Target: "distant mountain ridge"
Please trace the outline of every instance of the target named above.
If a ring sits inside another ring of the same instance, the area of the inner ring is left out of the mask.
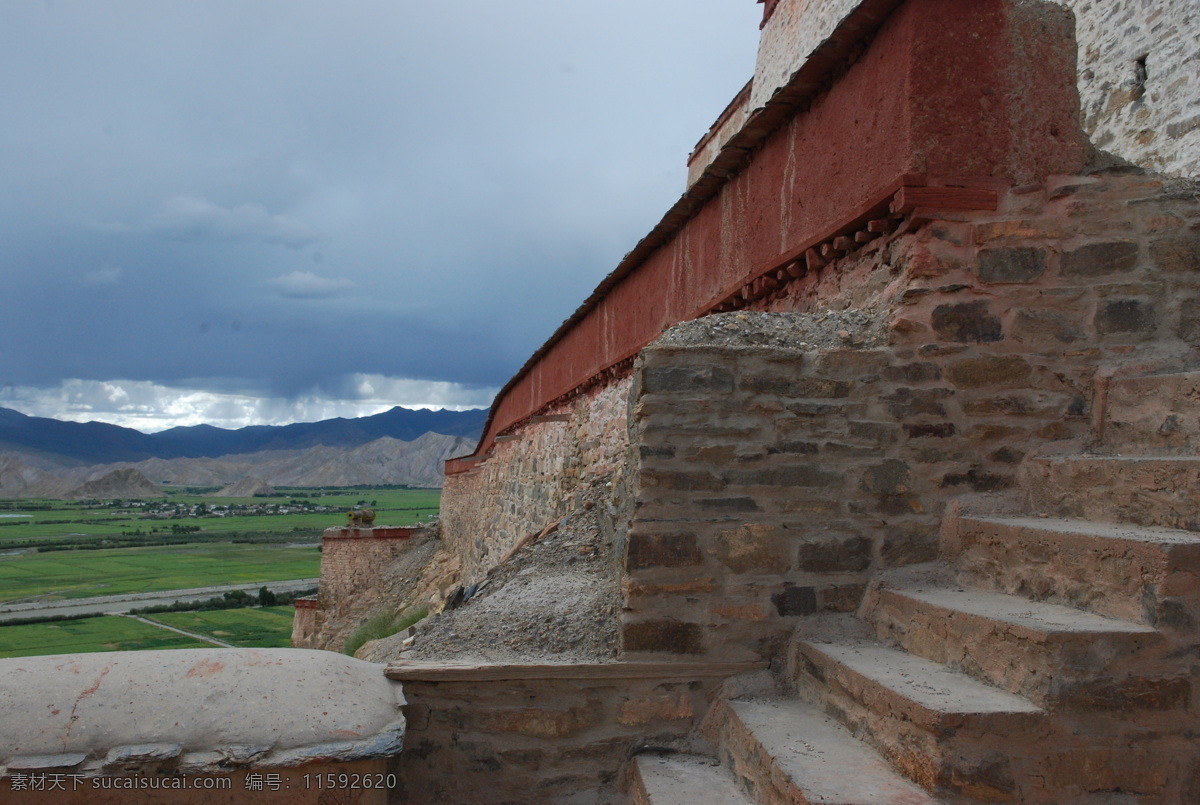
[[[164,495],[163,487],[204,486],[226,487],[225,494],[243,497],[269,493],[270,486],[307,487],[374,485],[402,485],[427,488],[442,487],[444,460],[470,451],[475,443],[472,439],[428,432],[409,442],[385,436],[350,449],[321,445],[305,449],[264,451],[211,458],[154,458],[135,463],[121,462],[43,470],[27,464],[26,455],[18,452],[0,453],[0,498],[148,498]]]
[[[207,458],[281,450],[303,450],[320,446],[349,450],[385,437],[410,442],[430,432],[476,440],[486,421],[487,409],[463,411],[406,409],[398,406],[381,414],[353,419],[339,418],[280,426],[253,426],[232,430],[206,425],[179,427],[152,434],[110,424],[96,422],[80,423],[28,416],[12,409],[0,408],[0,450],[21,453],[28,461],[35,456],[44,468],[146,461],[150,459]]]

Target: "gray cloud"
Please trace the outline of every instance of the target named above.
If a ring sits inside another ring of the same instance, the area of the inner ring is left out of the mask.
[[[278,290],[282,297],[294,299],[326,299],[344,294],[355,288],[355,283],[345,278],[331,278],[323,277],[308,271],[296,271],[289,274],[276,277],[268,282]]]
[[[255,241],[298,248],[312,244],[319,238],[315,233],[297,222],[280,215],[271,214],[258,204],[246,203],[226,208],[200,198],[184,196],[176,196],[165,201],[157,212],[147,220],[131,227],[119,224],[108,227],[110,232],[141,231],[177,240],[212,241]]]
[[[750,0],[612,0],[604,4],[565,4],[548,0],[435,3],[376,0],[337,5],[318,0],[210,0],[198,4],[59,0],[0,4],[0,75],[5,75],[5,103],[0,106],[0,268],[0,385],[55,390],[66,380],[139,382],[215,393],[237,385],[266,400],[299,400],[316,387],[354,402],[352,375],[388,378],[377,386],[398,394],[403,382],[444,383],[471,389],[499,387],[683,192],[686,153],[752,72],[759,10]]]

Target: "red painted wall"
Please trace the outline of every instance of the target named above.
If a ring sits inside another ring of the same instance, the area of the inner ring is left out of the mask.
[[[802,94],[818,68],[832,84],[765,139],[747,166],[726,184],[663,245],[554,336],[538,360],[526,368],[494,403],[490,423],[476,453],[485,452],[496,435],[655,339],[666,327],[704,313],[728,290],[778,264],[784,255],[833,232],[873,204],[887,199],[905,175],[923,174],[936,184],[944,177],[998,178],[1022,184],[1052,173],[1076,173],[1083,165],[1083,137],[1079,130],[1071,17],[1063,9],[1018,7],[1005,0],[909,0],[890,16],[868,47],[848,69],[836,63],[809,66],[789,88]],[[840,51],[853,55],[853,43],[840,42]]]

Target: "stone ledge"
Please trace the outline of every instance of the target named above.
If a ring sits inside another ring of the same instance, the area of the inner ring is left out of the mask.
[[[377,539],[408,539],[414,536],[418,531],[417,527],[376,526],[362,528],[338,526],[325,529],[323,533],[323,540]]]
[[[765,661],[733,663],[699,662],[633,662],[573,664],[475,664],[418,661],[399,661],[389,665],[384,674],[393,681],[423,682],[453,682],[552,679],[604,680],[609,679],[675,679],[722,678],[767,668],[769,664]]]
[[[380,666],[329,652],[294,649],[217,649],[125,652],[41,656],[0,660],[0,712],[4,712],[4,729],[0,735],[0,774],[50,768],[82,775],[121,775],[135,773],[145,767],[176,774],[222,773],[238,769],[292,767],[313,762],[343,762],[391,757],[401,750],[405,728],[401,687],[383,676]]]

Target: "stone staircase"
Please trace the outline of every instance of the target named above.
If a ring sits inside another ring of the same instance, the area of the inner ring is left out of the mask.
[[[952,507],[943,526],[941,563],[895,570],[873,584],[856,616],[808,630],[790,648],[775,697],[716,703],[703,728],[719,759],[647,754],[633,758],[631,800],[642,805],[721,802],[892,805],[983,802],[1064,803],[1200,803],[1197,619],[1200,613],[1200,374],[1182,374],[1112,380],[1093,449],[1079,455],[1031,457],[1024,468],[1025,516],[974,515]]]

